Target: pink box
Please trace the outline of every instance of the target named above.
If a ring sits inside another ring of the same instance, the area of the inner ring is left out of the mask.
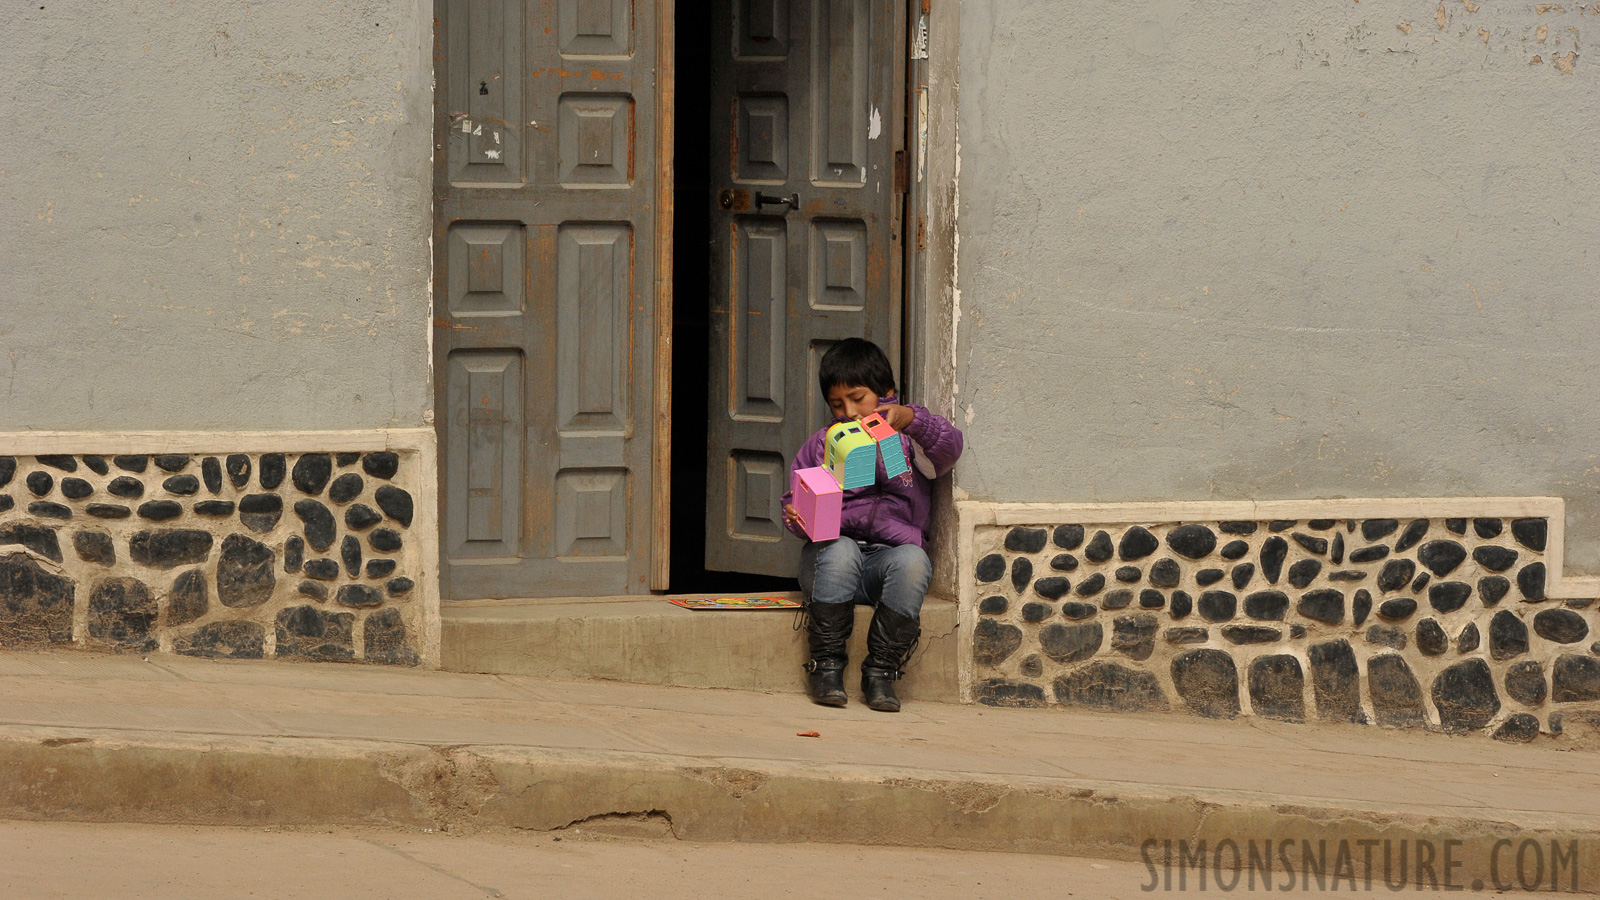
[[[803,529],[813,541],[827,541],[839,538],[843,493],[842,489],[830,470],[824,467],[811,467],[793,471],[791,486],[793,505],[800,517]]]

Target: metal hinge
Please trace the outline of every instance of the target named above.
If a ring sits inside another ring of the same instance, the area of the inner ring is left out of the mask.
[[[893,183],[893,192],[898,193],[904,193],[908,192],[909,182],[908,161],[906,151],[895,151],[894,156]]]

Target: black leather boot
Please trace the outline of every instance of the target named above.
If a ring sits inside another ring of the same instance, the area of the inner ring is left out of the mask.
[[[894,682],[901,677],[904,666],[915,649],[920,633],[920,620],[906,616],[879,604],[876,608],[868,632],[868,655],[863,661],[861,686],[865,701],[870,708],[877,711],[897,712],[902,708],[894,689]]]
[[[854,603],[842,603],[809,603],[807,607],[808,617],[808,638],[810,658],[805,665],[808,676],[810,696],[817,704],[834,707],[843,707],[848,703],[843,684],[843,676],[848,656],[847,643],[853,629],[855,611]]]

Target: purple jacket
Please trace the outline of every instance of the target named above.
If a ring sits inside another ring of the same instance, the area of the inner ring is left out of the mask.
[[[952,423],[921,406],[906,404],[915,415],[899,437],[907,447],[910,473],[891,479],[887,478],[881,457],[877,461],[877,478],[873,485],[845,491],[841,519],[841,535],[875,543],[924,546],[930,521],[931,499],[931,481],[949,471],[963,450],[963,435]],[[796,454],[791,470],[820,466],[824,458],[825,427],[811,436]],[[810,540],[797,525],[789,529],[803,539]],[[792,504],[792,492],[786,492],[781,500],[784,505]],[[897,402],[891,397],[883,399],[885,403]]]

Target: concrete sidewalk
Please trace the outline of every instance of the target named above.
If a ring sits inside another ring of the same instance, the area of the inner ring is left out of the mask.
[[[899,715],[819,708],[794,695],[307,664],[0,653],[0,818],[253,825],[352,825],[463,830],[502,827],[542,830],[643,821],[688,840],[819,841],[993,850],[1136,859],[1143,840],[1211,840],[1459,840],[1467,877],[1486,877],[1496,839],[1577,842],[1582,888],[1600,891],[1600,754],[1356,726],[1302,726],[1260,720],[1210,721],[1181,715],[1137,716],[914,703]]]

